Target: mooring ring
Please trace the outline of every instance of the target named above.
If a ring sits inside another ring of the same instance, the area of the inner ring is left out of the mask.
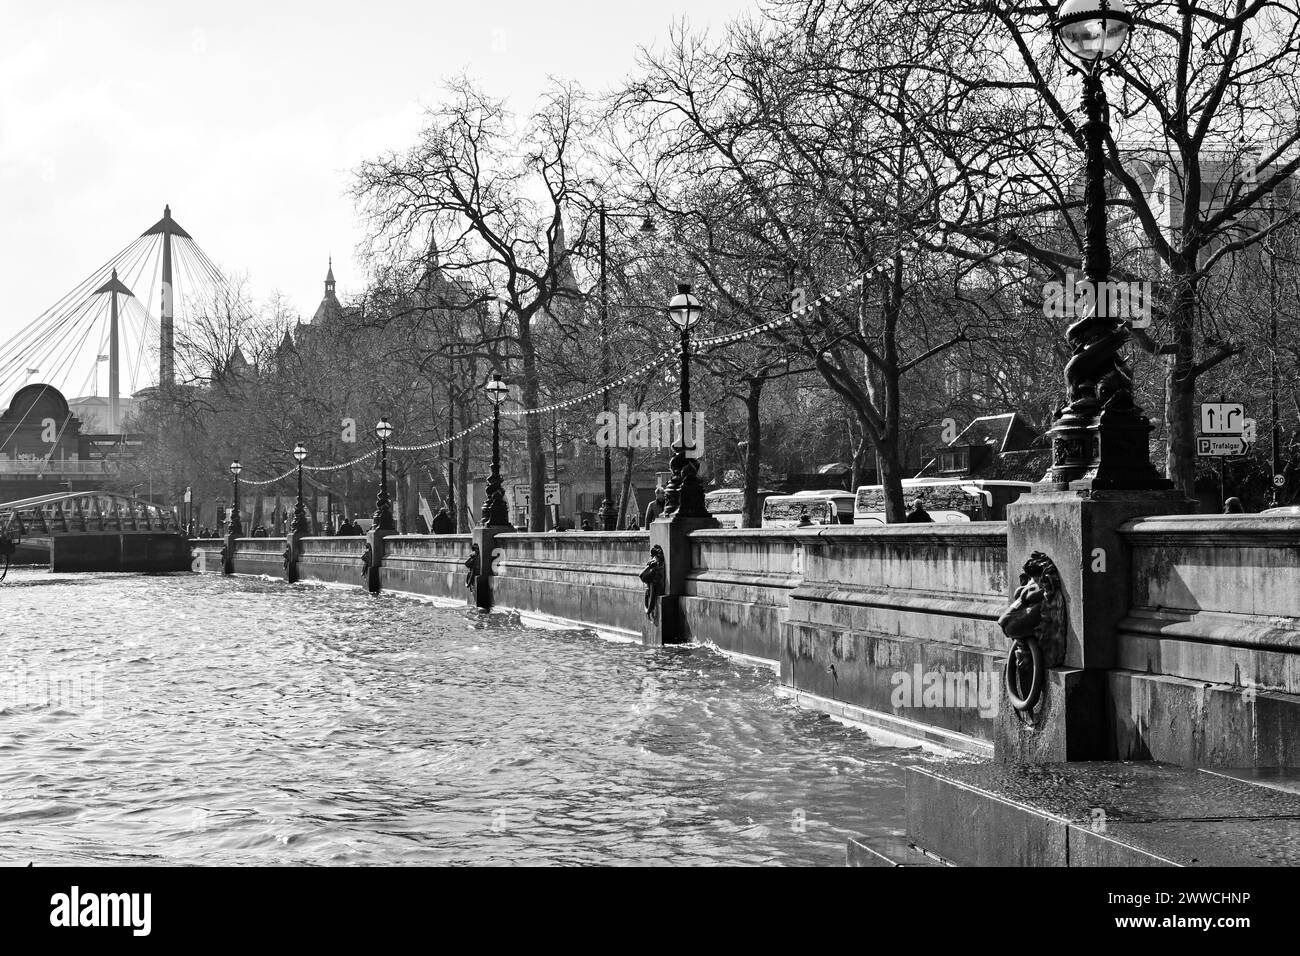
[[[1032,638],[1016,640],[1008,653],[1004,670],[1004,680],[1009,700],[1015,709],[1021,711],[1029,711],[1035,706],[1041,696],[1045,681],[1045,671],[1042,654],[1037,641]],[[1031,657],[1032,676],[1030,689],[1022,699],[1016,692],[1017,682],[1013,681],[1012,669],[1016,667],[1015,660],[1017,646],[1027,646]]]

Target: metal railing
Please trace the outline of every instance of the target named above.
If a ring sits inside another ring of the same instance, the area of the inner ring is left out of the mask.
[[[47,461],[43,459],[0,459],[0,474],[35,475],[100,475],[117,474],[121,468],[117,462],[98,460],[53,460]]]

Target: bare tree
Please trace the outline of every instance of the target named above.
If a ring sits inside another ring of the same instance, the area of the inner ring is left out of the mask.
[[[1162,357],[1168,478],[1190,495],[1195,478],[1195,390],[1199,379],[1242,350],[1244,344],[1205,298],[1233,259],[1295,219],[1294,210],[1269,219],[1260,214],[1300,167],[1300,129],[1294,123],[1300,101],[1300,9],[1295,4],[1241,0],[1172,3],[1138,0],[1129,4],[1135,23],[1126,52],[1111,65],[1110,121],[1106,136],[1106,171],[1118,188],[1110,199],[1112,233],[1136,238],[1134,254],[1115,266],[1116,278],[1153,278],[1161,291],[1156,324],[1135,336],[1143,349]],[[1049,126],[1020,128],[1018,135],[1034,150],[1017,149],[1002,171],[1004,179],[1027,184],[1067,212],[1079,209],[1078,170],[1083,141],[1082,124],[1063,95],[1075,89],[1063,79],[1064,67],[1051,40],[1053,5],[1000,0],[978,7],[952,7],[946,12],[955,30],[996,35],[1013,57],[1002,70],[958,79],[996,104],[1024,103],[1027,95],[1047,106]],[[1000,211],[982,224],[970,219],[964,233],[1058,270],[1065,249],[1038,241]],[[1063,147],[1077,159],[1053,164],[1038,157],[1061,157]],[[1040,212],[1021,205],[1022,224]],[[950,72],[933,62],[928,69],[945,76]],[[1066,227],[1078,238],[1076,222],[1067,218]]]
[[[451,85],[448,102],[429,111],[427,124],[414,147],[363,163],[356,171],[353,194],[370,225],[370,251],[377,256],[407,257],[413,244],[423,249],[429,236],[439,252],[442,272],[469,287],[489,291],[504,306],[506,322],[492,344],[507,343],[518,360],[522,403],[527,409],[540,407],[541,381],[536,337],[538,321],[561,312],[580,297],[571,280],[571,255],[562,235],[565,207],[584,178],[581,146],[587,121],[583,98],[574,87],[556,86],[521,130],[503,106],[463,79]],[[534,414],[527,418],[526,431],[532,501],[544,500],[546,461],[540,420]],[[544,514],[533,508],[529,530],[544,529]]]

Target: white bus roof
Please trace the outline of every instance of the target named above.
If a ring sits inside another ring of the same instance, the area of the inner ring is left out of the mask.
[[[1031,482],[1011,480],[968,478],[903,478],[900,485],[905,488],[946,486],[951,485],[962,485],[1029,488],[1033,487]],[[859,485],[857,490],[883,488],[881,484]]]

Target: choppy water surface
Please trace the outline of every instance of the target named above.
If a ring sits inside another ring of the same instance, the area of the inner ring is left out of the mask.
[[[0,862],[10,864],[497,864],[720,863],[843,864],[847,837],[902,830],[903,767],[926,756],[873,744],[865,734],[800,709],[775,695],[776,676],[698,647],[654,651],[600,639],[589,632],[526,628],[509,616],[435,607],[413,599],[259,580],[197,576],[61,575],[17,569],[0,588]]]

